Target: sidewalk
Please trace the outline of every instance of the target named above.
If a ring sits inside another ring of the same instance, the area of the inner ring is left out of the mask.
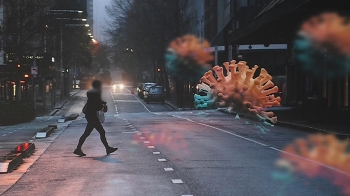
[[[48,94],[47,93],[46,105],[47,109],[44,111],[42,107],[43,107],[43,103],[38,103],[37,101],[37,116],[52,116],[60,109],[75,95],[81,90],[79,89],[73,89],[72,92],[69,93],[69,97],[64,97],[62,100],[60,97],[60,89],[56,90],[56,101],[54,109],[50,108],[51,104],[51,100],[50,97],[52,97]]]
[[[176,94],[171,94],[171,100],[169,100],[167,99],[165,103],[167,104],[165,105],[167,105],[174,110],[193,110],[194,108],[193,101],[185,101],[189,99],[190,98],[183,97],[183,107],[178,107],[178,103]]]
[[[318,132],[329,133],[334,134],[341,138],[350,139],[350,118],[349,111],[334,111],[336,112],[326,111],[325,113],[319,114],[324,117],[314,122],[306,120],[310,115],[305,112],[299,112],[292,108],[284,107],[280,108],[271,109],[268,111],[273,111],[278,118],[277,126],[282,126],[299,129],[310,132]]]

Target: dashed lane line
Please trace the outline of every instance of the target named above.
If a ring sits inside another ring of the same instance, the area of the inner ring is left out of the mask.
[[[164,170],[168,172],[169,171],[174,171],[174,169],[172,168],[164,168]]]

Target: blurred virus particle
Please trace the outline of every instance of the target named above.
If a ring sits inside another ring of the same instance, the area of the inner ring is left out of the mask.
[[[181,37],[177,38],[171,42],[169,46],[165,57],[168,73],[174,78],[178,80],[196,82],[200,79],[203,74],[211,68],[211,66],[207,64],[214,59],[212,53],[205,52],[204,49],[210,47],[209,42],[201,40],[195,36],[191,35],[186,35]]]
[[[275,186],[278,187],[277,194],[275,195],[283,195],[283,191],[291,184],[296,180],[293,174],[294,174],[294,169],[290,162],[286,160],[282,159],[278,159],[275,163],[275,168],[276,166],[277,170],[273,172],[271,177],[274,180],[278,183],[282,183],[282,185],[280,186]]]
[[[338,13],[332,12],[326,12],[312,17],[305,21],[301,26],[301,31],[305,32],[310,38],[314,43],[316,45],[320,47],[326,47],[340,52],[349,55],[350,53],[350,18],[344,16],[340,16]]]
[[[212,71],[207,71],[202,78],[202,82],[207,83],[222,100],[220,104],[222,106],[228,106],[230,111],[236,112],[237,114],[242,113],[256,118],[263,122],[267,121],[274,124],[277,122],[277,118],[273,112],[266,112],[266,108],[274,106],[280,106],[281,97],[275,97],[273,94],[278,92],[278,88],[272,81],[272,76],[263,68],[262,68],[258,77],[253,78],[254,74],[258,68],[257,64],[250,70],[245,61],[240,61],[237,65],[235,61],[225,62],[224,65],[227,74],[225,78],[224,72],[222,67],[216,66],[213,69],[217,78],[216,79]]]
[[[214,96],[214,91],[206,84],[204,83],[202,83],[197,85],[198,93],[196,94],[194,94],[194,105],[196,109],[210,109],[215,107],[216,100],[216,96]]]
[[[341,187],[344,195],[350,195],[350,153],[347,151],[350,146],[348,141],[340,141],[333,135],[327,135],[317,134],[315,135],[311,135],[306,139],[298,139],[293,143],[284,148],[285,153],[282,154],[284,160],[289,162],[290,170],[300,173],[310,178],[322,177],[331,181],[336,186]],[[298,155],[298,157],[292,155]]]
[[[345,17],[335,13],[327,12],[311,17],[302,24],[294,42],[294,50],[296,54],[296,59],[302,64],[305,71],[316,77],[322,76],[335,77],[343,75],[350,71],[350,18]]]
[[[155,146],[161,146],[171,151],[178,157],[185,157],[189,155],[190,153],[187,142],[184,138],[184,136],[180,129],[181,128],[174,127],[175,131],[171,129],[169,129],[169,127],[165,125],[152,125],[152,128],[142,128],[141,132],[146,134],[143,135],[145,136],[142,140],[139,135],[135,134],[134,137],[134,141],[137,141],[142,142],[145,147],[150,145]],[[148,141],[147,144],[143,142]]]

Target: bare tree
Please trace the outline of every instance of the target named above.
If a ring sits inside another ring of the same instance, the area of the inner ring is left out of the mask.
[[[110,17],[111,21],[107,30],[114,53],[114,60],[123,69],[130,72],[135,75],[139,76],[141,70],[153,70],[154,78],[156,78],[157,69],[161,68],[161,78],[164,78],[165,87],[169,87],[164,62],[164,55],[170,41],[179,36],[187,33],[188,26],[191,18],[183,12],[188,4],[188,0],[138,0],[113,0],[111,4],[106,7],[107,12]],[[133,53],[128,52],[127,48],[133,48]]]

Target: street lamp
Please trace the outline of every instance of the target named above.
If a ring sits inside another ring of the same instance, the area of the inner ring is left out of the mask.
[[[86,22],[87,20],[86,18],[82,18],[78,17],[73,18],[61,17],[61,16],[65,13],[76,13],[81,14],[84,12],[80,10],[49,10],[48,13],[53,14],[57,16],[59,15],[60,17],[56,17],[55,18],[55,19],[60,21],[60,54],[61,58],[60,59],[61,85],[61,100],[63,97],[63,93],[64,95],[66,91],[64,84],[64,73],[65,75],[63,68],[63,26],[62,21],[81,21]],[[75,27],[82,26],[89,27],[89,25],[87,24],[67,24],[64,26],[68,26]],[[70,81],[70,77],[68,76],[69,77],[69,81]],[[68,82],[69,84],[70,87],[70,82]]]

